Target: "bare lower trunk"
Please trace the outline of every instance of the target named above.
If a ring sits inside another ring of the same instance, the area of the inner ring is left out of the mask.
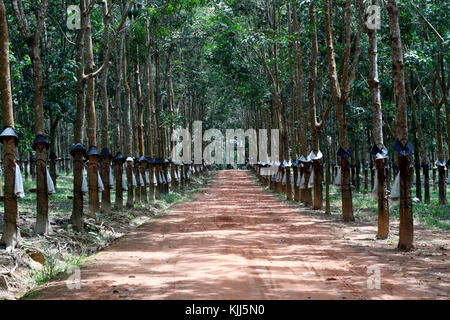
[[[150,184],[149,197],[149,201],[155,201],[155,187],[153,179],[154,166],[153,165],[149,165],[149,174]]]
[[[133,189],[134,191],[132,180],[132,176],[133,164],[131,161],[127,161],[126,171],[126,175],[128,184],[127,197],[127,208],[133,208],[134,206],[134,194]]]
[[[99,209],[99,201],[98,178],[98,160],[97,162],[98,156],[96,155],[91,155],[87,158],[89,159],[88,168],[88,180],[89,200],[89,204],[88,217],[95,218],[97,213]]]
[[[399,239],[398,248],[401,250],[409,250],[413,248],[414,232],[413,219],[412,212],[411,185],[411,178],[409,168],[409,158],[406,156],[398,156],[398,164],[400,171],[400,216]]]
[[[303,199],[306,206],[310,207],[313,205],[312,196],[312,188],[309,187],[309,181],[312,170],[311,166],[311,162],[306,162],[308,163],[304,163],[304,173],[305,189],[303,189],[304,193],[304,199]]]
[[[37,216],[35,229],[36,233],[44,235],[51,231],[50,225],[48,217],[48,203],[47,182],[46,151],[46,147],[42,144],[38,144],[36,151],[36,172],[37,194]]]
[[[139,164],[137,163],[135,163],[135,165],[133,169],[134,171],[135,178],[137,183],[137,187],[135,188],[134,195],[134,202],[135,204],[139,204],[141,201],[141,194],[140,179],[139,168]]]
[[[294,194],[294,201],[299,201],[299,188],[297,184],[298,174],[299,176],[299,171],[297,166],[295,166],[293,167],[294,183],[294,188],[293,192]]]
[[[430,202],[430,191],[429,170],[429,166],[425,166],[423,167],[424,183],[424,202],[425,204],[429,204]]]
[[[147,197],[147,191],[146,172],[146,161],[143,161],[140,166],[140,172],[142,176],[144,184],[141,187],[141,200],[143,203],[147,203],[148,202]]]
[[[341,182],[342,204],[342,208],[343,220],[346,222],[355,221],[353,214],[352,195],[350,177],[350,164],[349,157],[341,157]]]
[[[313,209],[317,210],[321,210],[322,208],[323,201],[322,184],[322,169],[321,160],[314,160],[313,162],[314,178],[314,202]]]
[[[74,176],[73,193],[74,193],[72,214],[71,219],[73,226],[74,230],[79,231],[77,232],[82,232],[84,228],[83,217],[83,193],[81,190],[82,186],[84,162],[83,164],[83,156],[81,152],[77,152],[74,156],[73,168]]]
[[[116,161],[114,165],[115,179],[115,190],[116,188],[115,197],[115,210],[120,211],[124,210],[123,209],[123,187],[122,189],[123,183],[123,165],[122,161]]]
[[[374,162],[376,162],[377,172],[377,180],[378,184],[377,188],[378,192],[378,226],[377,239],[386,239],[389,234],[389,209],[387,196],[386,191],[386,178],[384,166],[384,159],[378,159]]]
[[[106,156],[103,156],[101,162],[101,177],[104,187],[102,194],[101,211],[106,214],[109,214],[111,211],[111,193],[109,177],[110,177],[110,157]]]
[[[15,155],[16,147],[14,139],[12,137],[3,140],[4,146],[3,150],[4,160],[4,209],[5,207],[4,216],[3,234],[0,243],[5,245],[8,250],[14,249],[20,240],[20,236],[18,216],[18,203],[17,198],[14,192],[15,180],[15,172],[16,168]],[[2,8],[3,4],[0,0],[0,27],[2,23]],[[4,109],[4,105],[2,101],[2,112]],[[5,97],[2,94],[2,100]],[[12,109],[12,102],[11,104],[11,111]],[[2,84],[2,90],[3,88],[3,82]]]
[[[327,214],[331,214],[330,195],[330,162],[329,151],[327,151],[327,156],[326,167],[327,165],[326,172],[326,199],[325,203],[326,203],[325,209],[325,213]]]

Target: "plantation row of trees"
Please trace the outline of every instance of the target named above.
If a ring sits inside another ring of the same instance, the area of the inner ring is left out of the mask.
[[[180,127],[192,130],[194,121],[203,120],[203,129],[248,128],[280,129],[281,160],[299,164],[280,168],[280,173],[289,179],[308,181],[313,172],[313,187],[302,189],[295,183],[278,184],[278,190],[291,199],[320,210],[323,206],[322,185],[324,164],[329,168],[339,164],[341,173],[342,215],[344,221],[354,221],[350,172],[376,166],[379,220],[378,237],[384,239],[389,235],[389,211],[385,163],[396,163],[400,174],[400,249],[408,250],[413,247],[413,228],[410,166],[415,165],[417,187],[424,176],[424,202],[429,202],[429,172],[437,164],[439,184],[439,204],[446,204],[445,164],[447,160],[450,136],[448,41],[447,3],[427,0],[402,1],[350,0],[297,1],[293,0],[224,1],[108,1],[82,0],[78,1],[79,17],[67,12],[68,3],[56,1],[0,0],[1,22],[1,95],[3,126],[15,128],[15,133],[2,132],[5,199],[5,225],[2,242],[13,248],[18,240],[17,199],[13,191],[16,158],[36,167],[37,211],[36,233],[45,234],[49,232],[47,180],[48,169],[56,185],[55,158],[71,159],[74,183],[72,223],[78,231],[83,231],[83,171],[86,158],[89,187],[88,217],[100,211],[110,213],[109,171],[113,165],[116,184],[116,209],[121,210],[122,162],[128,157],[166,160],[171,157],[173,131]],[[175,177],[175,165],[159,166],[142,161],[127,162],[126,171],[128,185],[132,180],[131,170],[156,170]],[[371,4],[380,7],[380,20],[373,23],[373,11],[367,9]],[[105,188],[100,202],[98,188],[98,170]],[[128,187],[128,204],[133,204],[133,188]],[[422,189],[418,186],[416,196],[422,200]],[[71,31],[72,19],[80,24]]]

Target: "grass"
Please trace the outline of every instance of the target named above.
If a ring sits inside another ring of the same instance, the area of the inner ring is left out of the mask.
[[[50,254],[51,255],[45,255],[45,262],[42,268],[37,270],[35,269],[32,270],[32,276],[37,285],[41,285],[49,281],[54,280],[57,276],[67,272],[67,271],[73,267],[81,265],[84,260],[85,256],[81,255],[78,257],[72,257],[62,261],[58,261],[55,256]]]
[[[434,190],[431,186],[430,191],[430,204],[418,203],[413,203],[413,215],[415,219],[428,228],[448,231],[450,228],[450,205],[439,205],[438,190]],[[377,201],[371,198],[369,193],[365,193],[361,191],[352,191],[354,212],[356,218],[366,214],[377,214]],[[332,211],[336,211],[340,212],[341,196],[340,190],[333,186],[330,186],[330,199]],[[390,216],[397,218],[399,218],[399,206],[390,204]],[[415,197],[415,187],[413,187],[411,191],[412,197]],[[450,196],[450,192],[447,190],[448,196]]]
[[[448,231],[450,228],[450,204],[444,205],[439,205],[438,190],[434,190],[431,185],[430,192],[430,204],[418,203],[413,203],[413,218],[427,228],[431,229]],[[366,193],[362,191],[353,191],[352,193],[354,213],[355,218],[365,218],[369,216],[371,218],[376,219],[377,210],[377,200],[372,199],[370,196],[370,192]],[[330,185],[330,205],[332,212],[341,212],[341,193],[339,189],[332,185]],[[399,210],[398,205],[394,205],[390,204],[390,216],[395,219],[399,219]],[[265,183],[263,186],[265,190],[271,193],[281,200],[286,200],[286,193],[272,193],[268,186]],[[415,197],[415,187],[413,187],[411,191],[412,197]],[[448,197],[450,202],[450,191],[447,190]],[[324,202],[325,200],[325,186],[323,192]]]

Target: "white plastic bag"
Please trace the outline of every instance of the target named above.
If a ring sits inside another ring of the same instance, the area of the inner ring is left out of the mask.
[[[126,179],[127,178],[122,175],[122,189],[126,191],[128,191],[128,187]]]
[[[98,188],[99,192],[103,192],[104,190],[104,185],[101,178],[99,171],[98,173]]]
[[[335,186],[340,188],[341,186],[341,169],[339,166],[337,169],[337,174],[333,183]]]
[[[378,182],[377,171],[375,171],[374,178],[374,185],[372,187],[371,198],[375,200],[379,199],[378,198]]]
[[[311,171],[311,172],[308,183],[308,188],[313,188],[314,184],[314,171]]]
[[[400,199],[400,172],[399,172],[396,177],[390,194],[390,202],[393,204],[398,204]]]
[[[47,189],[47,193],[50,194],[54,194],[56,193],[54,185],[54,183],[49,172],[49,170],[46,170]]]
[[[304,174],[301,175],[300,184],[300,189],[305,189],[305,179]]]
[[[137,186],[136,178],[133,169],[132,172],[132,184],[133,188],[136,188]]]
[[[143,180],[142,174],[143,173],[139,172],[140,184],[140,186],[145,186],[144,179]]]
[[[155,171],[153,171],[153,185],[156,186],[158,185],[158,180],[157,182]]]
[[[22,198],[25,196],[23,185],[23,181],[19,165],[16,163],[15,177],[14,192],[17,197]]]
[[[109,182],[110,188],[113,188],[114,186],[114,180],[111,166],[110,165],[109,176]]]
[[[87,173],[85,169],[83,167],[82,178],[83,176],[81,190],[84,194],[86,194],[88,193],[87,174]]]

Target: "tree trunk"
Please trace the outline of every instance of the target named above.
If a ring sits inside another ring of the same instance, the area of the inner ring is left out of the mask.
[[[74,155],[74,160],[73,165],[74,171],[74,175],[73,194],[74,192],[73,207],[71,221],[73,225],[74,230],[79,231],[77,232],[82,232],[84,228],[83,215],[83,192],[81,191],[82,185],[84,164],[83,159],[83,155],[81,151],[76,151]]]
[[[384,159],[378,159],[375,161],[377,169],[377,178],[378,186],[377,184],[378,198],[378,226],[377,239],[387,239],[389,235],[389,203],[388,203],[386,186],[385,163]]]
[[[7,251],[13,250],[20,240],[20,236],[18,216],[18,201],[14,192],[16,163],[15,161],[16,147],[16,142],[13,136],[3,139],[4,183],[4,209],[3,234],[0,243],[6,246]],[[3,0],[0,0],[0,90],[2,117],[2,123],[4,127],[14,127],[14,121],[9,58],[10,58],[9,43],[9,39],[6,10]]]
[[[303,106],[303,59],[299,27],[296,6],[296,2],[292,0],[293,26],[296,42],[295,41],[296,57],[296,64],[297,68],[296,77],[296,99],[298,123],[298,130],[300,149],[300,158],[301,162],[303,156],[304,166],[300,171],[304,175],[305,187],[304,189],[300,189],[300,200],[308,206],[312,206],[312,195],[311,190],[308,186],[309,177],[311,173],[310,168],[310,163],[308,162],[307,145],[307,120]]]
[[[341,155],[341,179],[342,207],[343,221],[354,221],[351,189],[350,184],[350,175],[349,150],[347,128],[345,116],[345,106],[355,75],[359,59],[361,29],[358,30],[355,39],[356,46],[354,56],[352,71],[350,72],[351,36],[351,0],[346,0],[344,9],[345,17],[344,47],[342,77],[341,75],[342,89],[338,79],[332,30],[332,21],[330,0],[325,0],[325,30],[329,67],[329,77],[336,105],[336,116],[338,125],[339,141],[340,148],[348,155]]]
[[[128,55],[130,54],[128,51],[128,37],[125,32],[125,37],[123,57],[122,68],[123,66],[123,84],[125,92],[125,99],[124,104],[125,108],[124,123],[124,133],[125,157],[132,157],[132,146],[133,142],[132,139],[131,116],[131,90],[129,85],[127,72],[128,62]],[[134,192],[132,180],[133,161],[127,161],[126,173],[128,186],[127,195],[127,208],[134,208]]]
[[[86,22],[87,22],[85,14],[81,14],[80,29],[77,36],[76,43],[76,54],[75,59],[77,66],[76,102],[76,110],[75,125],[73,126],[74,140],[74,144],[78,143],[82,144],[84,140],[85,120],[85,81],[83,76],[84,74],[84,54]],[[73,190],[74,194],[71,220],[75,230],[79,232],[83,232],[83,192],[81,191],[84,165],[82,152],[78,152],[74,155],[73,166],[73,171],[74,181]],[[85,0],[80,0],[80,6],[81,12],[86,11]]]
[[[399,22],[399,11],[396,0],[388,0],[388,4],[387,8],[389,16],[390,35],[392,51],[394,92],[395,100],[397,106],[396,133],[398,141],[406,148],[408,140],[407,113],[407,108],[404,75],[403,53]],[[412,211],[411,186],[409,164],[409,157],[404,155],[398,154],[398,165],[400,172],[400,216],[399,239],[398,248],[401,250],[409,250],[413,248],[413,215]]]
[[[127,161],[126,164],[126,174],[128,186],[127,195],[127,208],[133,208],[134,206],[134,187],[132,182],[133,162],[134,161]]]
[[[48,0],[42,0],[37,17],[36,30],[32,34],[29,29],[29,24],[23,12],[23,5],[21,0],[13,0],[12,3],[14,13],[18,26],[19,31],[27,44],[29,50],[29,54],[33,70],[33,81],[34,97],[33,101],[35,110],[35,128],[36,138],[42,136],[46,142],[45,122],[44,119],[43,96],[43,69],[39,46],[42,33],[44,27],[44,23],[47,12]],[[37,216],[35,228],[36,232],[42,235],[47,234],[50,230],[50,225],[48,219],[48,205],[47,182],[46,178],[47,170],[47,142],[36,143],[36,172],[37,196],[36,200],[37,206]]]
[[[432,96],[434,108],[436,140],[437,150],[437,155],[438,179],[439,201],[439,205],[446,205],[447,203],[446,191],[445,170],[445,157],[443,145],[442,134],[441,114],[441,110],[442,99],[439,101],[437,97],[436,90],[436,78],[433,78],[432,83]]]
[[[99,208],[98,172],[98,152],[95,151],[94,153],[88,156],[89,161],[88,166],[89,201],[89,205],[88,216],[91,218],[95,218]],[[95,94],[95,77],[91,77],[87,79],[86,98],[86,108],[88,115],[88,142],[89,148],[97,147],[97,122],[94,98]],[[86,58],[86,73],[90,74],[94,72],[94,59],[92,41],[92,34],[90,13],[86,18],[86,32],[85,36]]]
[[[115,182],[116,186],[115,201],[115,205],[114,209],[120,212],[123,211],[123,187],[122,189],[123,181],[123,161],[119,160],[118,160],[114,162]]]

